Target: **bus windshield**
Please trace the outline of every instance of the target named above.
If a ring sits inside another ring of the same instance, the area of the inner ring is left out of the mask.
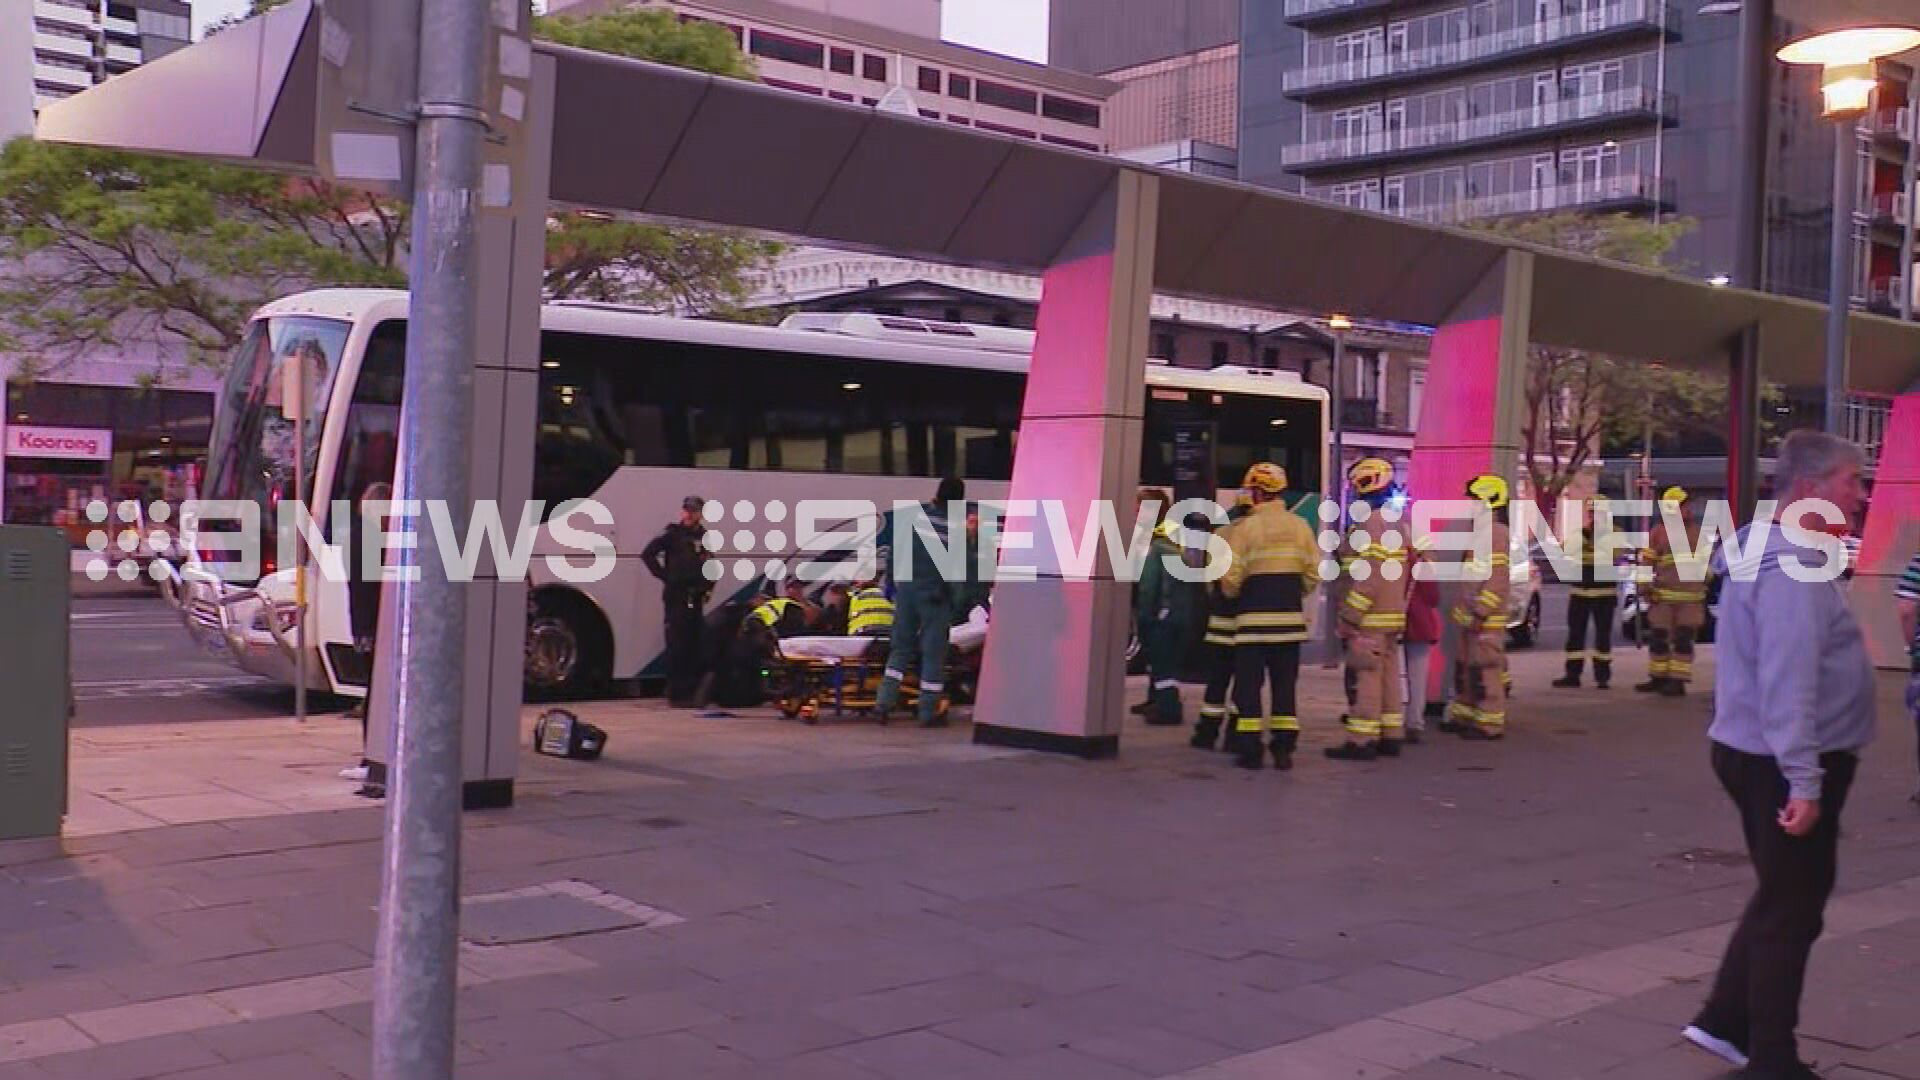
[[[203,497],[215,500],[254,502],[261,507],[264,520],[271,520],[281,499],[294,497],[296,404],[287,401],[289,365],[304,364],[306,422],[304,455],[309,493],[315,481],[326,405],[352,325],[345,321],[309,317],[284,317],[256,320],[232,358],[211,438],[211,452]]]

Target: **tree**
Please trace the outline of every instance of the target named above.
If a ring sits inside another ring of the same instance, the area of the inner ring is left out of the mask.
[[[630,304],[654,310],[730,314],[747,298],[749,276],[781,252],[779,244],[731,231],[660,226],[580,213],[556,214],[548,235],[545,291],[552,298],[579,298]],[[628,9],[579,18],[563,16],[537,18],[534,33],[558,44],[672,64],[728,77],[754,79],[753,66],[729,31],[714,23],[679,20],[673,13],[659,9]]]
[[[1536,347],[1530,353],[1522,418],[1521,449],[1535,499],[1551,509],[1604,445],[1640,446],[1649,437],[1668,438],[1685,433],[1723,433],[1728,396],[1725,380],[1701,372],[1648,361],[1573,350]],[[1658,267],[1694,223],[1686,219],[1657,222],[1625,215],[1562,215],[1499,220],[1482,227],[1504,237],[1639,266]]]
[[[15,355],[17,373],[29,378],[46,372],[90,349],[153,341],[185,346],[192,361],[223,354],[238,343],[252,311],[275,296],[316,283],[370,286],[402,285],[406,208],[386,205],[323,183],[204,162],[133,155],[19,139],[0,151],[0,352]]]
[[[30,378],[50,372],[90,350],[146,341],[184,348],[190,363],[217,363],[237,344],[254,309],[282,294],[316,286],[403,286],[406,279],[407,206],[347,188],[227,165],[16,140],[0,151],[0,354],[14,357],[16,374]],[[745,298],[749,275],[779,251],[778,245],[733,233],[658,226],[561,213],[550,225],[546,285],[549,296],[590,298],[685,312],[728,313]],[[751,64],[723,27],[680,21],[662,10],[537,20],[536,34],[557,42],[693,67],[731,77],[752,78]],[[250,15],[269,10],[285,0],[253,0]]]

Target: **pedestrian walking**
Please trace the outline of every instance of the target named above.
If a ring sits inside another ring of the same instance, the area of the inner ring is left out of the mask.
[[[958,514],[963,530],[966,517],[964,482],[955,476],[942,479],[932,501],[920,504],[914,514],[919,521],[893,521],[890,526],[890,564],[893,574],[895,607],[889,656],[876,700],[877,709],[884,720],[899,703],[902,682],[917,656],[918,664],[918,717],[922,727],[946,726],[945,668],[955,604],[954,587],[965,582],[950,582],[928,545],[930,541],[950,551],[955,531],[949,522]]]
[[[1595,687],[1609,689],[1612,675],[1612,629],[1618,606],[1618,595],[1611,564],[1599,556],[1598,518],[1605,501],[1596,497],[1583,505],[1584,521],[1580,537],[1578,578],[1570,586],[1568,605],[1568,630],[1564,656],[1565,673],[1551,685],[1562,688],[1579,688],[1586,663],[1591,660]],[[1592,651],[1586,649],[1590,630],[1593,641]]]
[[[676,708],[692,707],[702,672],[704,612],[713,585],[703,572],[710,555],[702,543],[706,530],[702,515],[706,501],[697,495],[684,498],[680,517],[652,540],[642,552],[642,561],[663,586],[663,616],[668,700]]]
[[[1909,647],[1910,674],[1905,696],[1905,703],[1915,726],[1916,732],[1920,736],[1920,553],[1915,553],[1896,587],[1900,624]],[[1920,789],[1912,797],[1913,803],[1920,804]]]
[[[1309,635],[1304,603],[1319,583],[1317,541],[1312,529],[1283,502],[1287,474],[1278,465],[1262,462],[1251,466],[1243,481],[1254,504],[1252,512],[1230,532],[1231,563],[1220,583],[1223,594],[1236,601],[1234,693],[1237,713],[1231,742],[1239,767],[1257,770],[1265,765],[1261,733],[1266,732],[1275,768],[1290,770],[1300,734],[1296,697],[1301,647]],[[1263,705],[1263,683],[1270,685],[1270,708]]]
[[[1470,562],[1462,597],[1454,604],[1450,617],[1460,632],[1463,653],[1456,663],[1455,699],[1441,728],[1470,740],[1489,741],[1504,738],[1507,718],[1507,602],[1512,583],[1508,510],[1511,489],[1504,477],[1488,474],[1475,478],[1467,487],[1467,495],[1483,504],[1492,516],[1488,562]]]
[[[1730,940],[1707,1003],[1683,1033],[1689,1041],[1744,1069],[1743,1080],[1810,1080],[1817,1075],[1799,1058],[1795,1034],[1808,961],[1836,878],[1840,820],[1862,750],[1875,734],[1875,678],[1862,635],[1838,578],[1810,577],[1803,568],[1824,566],[1835,539],[1782,522],[1767,532],[1762,550],[1749,552],[1747,538],[1758,525],[1742,530],[1742,564],[1731,567],[1721,595],[1711,745],[1713,770],[1736,807],[1758,884]],[[1830,434],[1797,430],[1784,440],[1776,457],[1775,486],[1785,507],[1806,499],[1825,500],[1852,520],[1863,506],[1862,455],[1855,445]]]
[[[1348,484],[1355,497],[1352,529],[1347,535],[1348,556],[1345,595],[1338,608],[1338,631],[1354,686],[1350,707],[1344,723],[1348,739],[1325,752],[1330,759],[1357,761],[1399,756],[1404,730],[1401,667],[1401,637],[1405,629],[1411,546],[1406,530],[1396,521],[1389,522],[1385,512],[1392,495],[1394,466],[1381,458],[1364,458],[1349,469]]]
[[[1687,509],[1688,497],[1684,489],[1674,485],[1662,493],[1663,521],[1654,527],[1641,557],[1653,570],[1646,607],[1649,632],[1649,679],[1633,688],[1637,691],[1673,697],[1683,696],[1692,677],[1695,638],[1704,623],[1707,587],[1704,555],[1699,548],[1699,520]],[[1677,514],[1684,538],[1675,538],[1665,517]]]

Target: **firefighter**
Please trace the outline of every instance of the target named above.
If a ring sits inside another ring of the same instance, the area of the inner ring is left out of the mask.
[[[1152,710],[1145,714],[1147,723],[1157,726],[1177,726],[1185,723],[1180,700],[1178,675],[1202,600],[1199,583],[1176,576],[1169,563],[1185,567],[1188,559],[1176,524],[1163,519],[1154,529],[1138,592],[1138,634],[1149,663]]]
[[[1394,468],[1389,461],[1369,457],[1354,463],[1347,478],[1355,499],[1347,546],[1345,594],[1338,607],[1338,631],[1354,686],[1352,702],[1344,722],[1348,737],[1342,746],[1327,748],[1326,755],[1335,760],[1369,761],[1379,756],[1398,757],[1404,737],[1403,705],[1400,669],[1400,640],[1406,626],[1409,544],[1405,529],[1385,515],[1392,496]]]
[[[1649,679],[1635,686],[1636,691],[1672,697],[1683,696],[1691,679],[1695,637],[1704,621],[1707,586],[1704,576],[1704,561],[1699,556],[1699,523],[1686,509],[1688,497],[1684,489],[1674,485],[1661,494],[1662,522],[1653,528],[1641,559],[1653,569],[1646,602],[1649,654]],[[1670,523],[1680,525],[1686,541],[1682,552],[1670,532]]]
[[[1217,580],[1206,587],[1207,623],[1203,639],[1206,681],[1199,717],[1190,744],[1197,749],[1234,748],[1233,725],[1238,716],[1228,697],[1234,681],[1238,610],[1238,600],[1225,596]],[[1228,514],[1228,523],[1220,528],[1220,536],[1231,545],[1232,532],[1252,511],[1252,502],[1243,494]]]
[[[1282,499],[1287,483],[1285,471],[1274,463],[1253,464],[1243,482],[1254,504],[1252,512],[1228,534],[1232,560],[1220,583],[1224,596],[1236,601],[1234,695],[1238,714],[1231,739],[1239,767],[1258,770],[1265,764],[1261,733],[1268,732],[1275,768],[1290,770],[1300,731],[1295,700],[1301,649],[1309,634],[1304,602],[1319,582],[1317,540],[1312,530]],[[1271,683],[1271,710],[1262,706],[1262,681]]]
[[[1511,583],[1508,518],[1510,488],[1505,478],[1485,473],[1468,484],[1467,495],[1483,504],[1492,516],[1489,560],[1470,562],[1464,594],[1454,605],[1450,615],[1461,635],[1462,655],[1456,666],[1456,694],[1447,721],[1441,727],[1471,740],[1497,740],[1504,737],[1506,725],[1506,668],[1507,606]]]
[[[1560,688],[1579,688],[1586,660],[1592,660],[1595,685],[1601,689],[1609,689],[1612,671],[1611,636],[1618,600],[1609,565],[1598,561],[1598,515],[1605,502],[1597,497],[1584,508],[1587,519],[1582,531],[1579,577],[1569,591],[1568,634],[1565,649],[1565,674],[1551,684]],[[1592,630],[1594,649],[1589,653],[1586,649],[1589,625]]]

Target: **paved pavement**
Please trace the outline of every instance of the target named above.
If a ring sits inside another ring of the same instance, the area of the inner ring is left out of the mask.
[[[1120,761],[1093,763],[971,746],[963,730],[933,733],[852,723],[806,728],[759,714],[709,719],[624,701],[581,710],[613,733],[608,757],[592,765],[525,757],[518,806],[467,820],[462,1080],[748,1077],[1215,1078],[1473,1080],[1703,1080],[1723,1072],[1675,1040],[1748,887],[1736,830],[1704,767],[1704,694],[1679,703],[1546,689],[1558,663],[1550,650],[1517,661],[1516,732],[1504,746],[1430,741],[1399,761],[1344,767],[1309,754],[1293,774],[1241,774],[1172,733],[1129,726]],[[180,723],[91,730],[76,735],[76,817],[66,841],[0,844],[0,1080],[302,1080],[365,1076],[380,812],[330,775],[355,753],[356,728],[325,719]],[[1914,743],[1886,682],[1883,739],[1864,766],[1847,827],[1842,886],[1813,969],[1806,1048],[1837,1079],[1920,1078],[1920,815],[1909,804]],[[1333,675],[1306,673],[1310,748],[1332,742]]]

